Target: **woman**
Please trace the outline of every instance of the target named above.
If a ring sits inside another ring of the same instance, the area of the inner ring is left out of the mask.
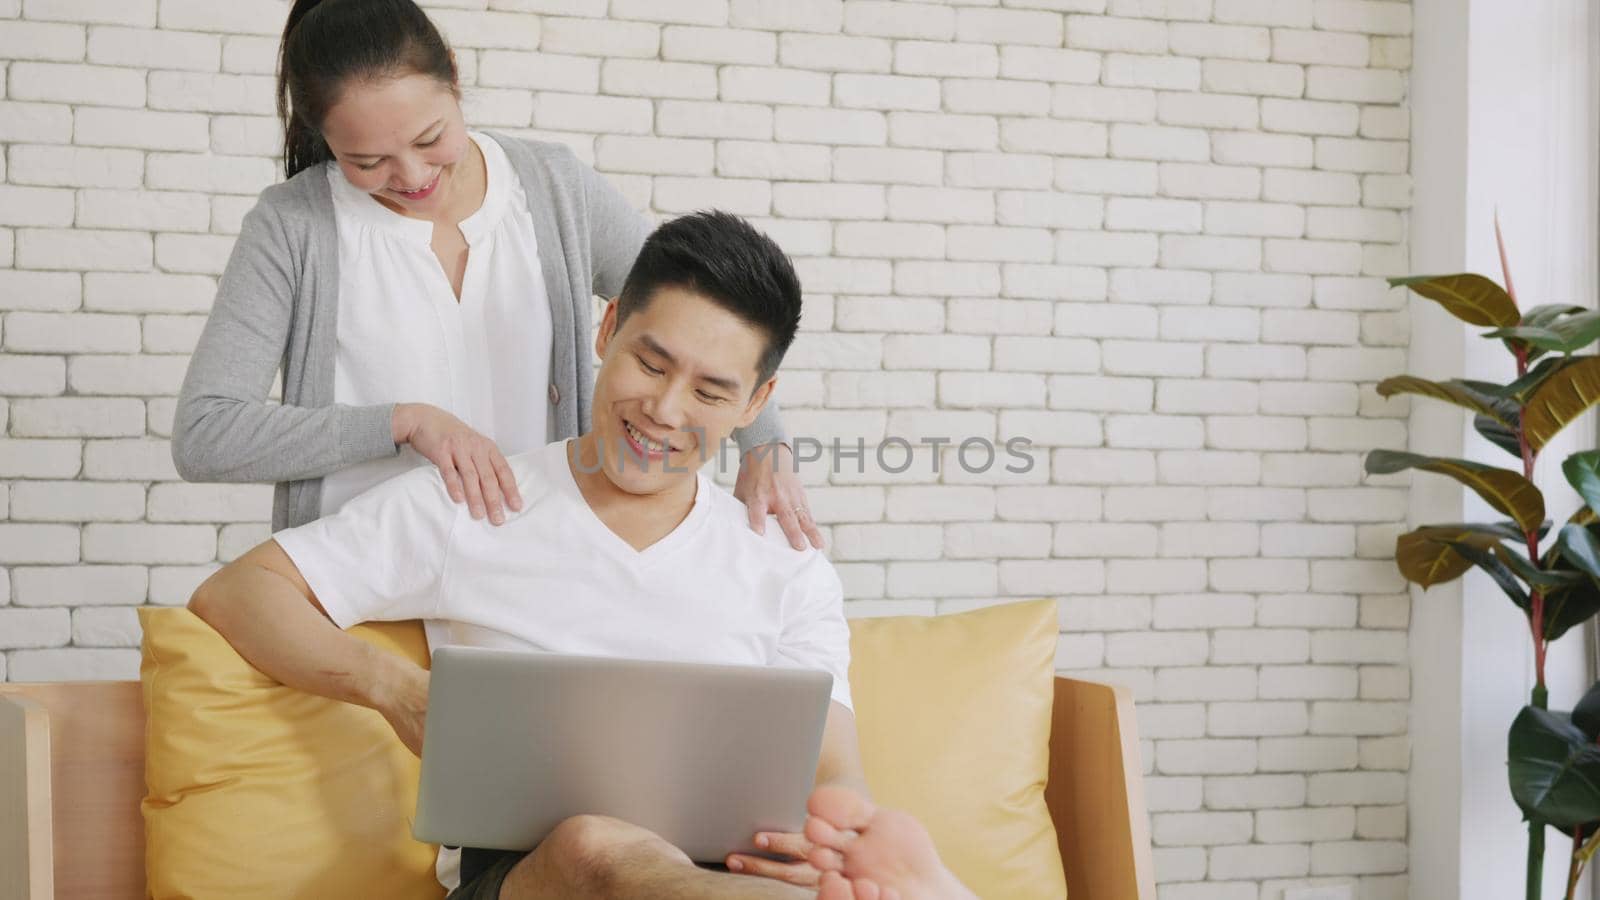
[[[275,531],[320,517],[376,482],[428,461],[440,469],[453,499],[496,524],[522,504],[504,456],[574,436],[588,427],[593,381],[590,357],[591,295],[615,296],[650,226],[618,192],[564,147],[468,132],[463,121],[455,58],[437,30],[412,0],[297,0],[289,13],[280,50],[278,110],[284,122],[286,182],[269,187],[246,217],[180,393],[171,445],[182,477],[196,481],[276,482],[272,526]],[[773,404],[737,437],[743,454],[736,488],[758,533],[773,512],[796,550],[822,541],[808,510]],[[281,364],[283,405],[266,402]]]

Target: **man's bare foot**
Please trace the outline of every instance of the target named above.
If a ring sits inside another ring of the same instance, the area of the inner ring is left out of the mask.
[[[926,829],[912,816],[899,810],[880,810],[855,791],[827,785],[814,791],[808,802],[809,816],[804,834],[815,846],[808,860],[823,873],[817,900],[978,900],[943,864]]]

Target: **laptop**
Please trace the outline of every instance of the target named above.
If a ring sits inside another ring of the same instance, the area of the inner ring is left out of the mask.
[[[414,837],[424,842],[489,849],[530,850],[566,818],[581,814],[607,815],[646,828],[672,843],[697,862],[720,862],[731,852],[762,853],[751,842],[757,831],[797,832],[803,829],[829,703],[832,675],[805,669],[645,661],[446,645],[433,653]]]

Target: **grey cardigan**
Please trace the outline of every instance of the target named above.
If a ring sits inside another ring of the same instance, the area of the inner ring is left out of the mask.
[[[391,431],[393,404],[358,407],[333,403],[339,290],[338,236],[330,187],[323,166],[314,166],[266,189],[246,217],[220,281],[214,305],[190,362],[177,404],[171,450],[178,473],[189,481],[276,482],[272,519],[273,531],[315,520],[320,514],[322,476],[356,463],[397,454]],[[593,393],[591,296],[615,297],[651,225],[614,188],[563,145],[531,142],[491,133],[504,148],[526,192],[551,309],[553,338],[549,398],[530,398],[530,402],[550,402],[551,433],[563,440],[589,428]],[[774,403],[736,437],[742,450],[785,439]],[[283,373],[283,404],[266,402],[280,365]]]

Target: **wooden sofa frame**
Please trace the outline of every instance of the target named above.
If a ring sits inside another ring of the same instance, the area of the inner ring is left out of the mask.
[[[142,900],[146,894],[143,829],[139,802],[144,794],[145,717],[138,681],[72,683],[0,684],[0,900]],[[1046,800],[1055,824],[1072,900],[1156,900],[1132,696],[1128,689],[1058,677],[1056,683]]]

